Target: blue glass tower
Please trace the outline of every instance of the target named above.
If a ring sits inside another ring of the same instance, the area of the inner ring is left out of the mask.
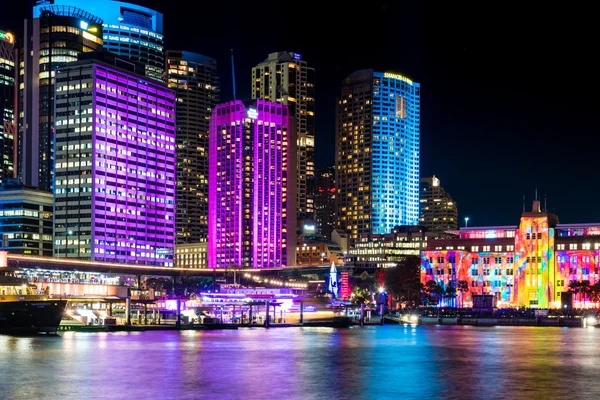
[[[165,68],[165,55],[163,29],[163,15],[155,10],[129,3],[109,0],[46,0],[38,1],[38,5],[34,9],[34,17],[37,18],[40,10],[51,5],[58,7],[76,7],[89,13],[103,20],[103,43],[104,49],[117,54],[145,64],[147,77],[161,81]]]
[[[353,242],[362,235],[390,233],[396,225],[418,225],[419,217],[420,97],[420,85],[401,75],[387,72],[382,73],[371,70],[362,70],[349,75],[342,84],[341,96],[338,100],[336,149],[337,227],[347,232]]]

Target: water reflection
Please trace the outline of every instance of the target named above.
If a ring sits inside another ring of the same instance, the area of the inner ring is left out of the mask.
[[[255,399],[456,398],[550,398],[595,397],[600,391],[596,379],[600,371],[599,329],[576,329],[513,327],[490,328],[385,326],[338,330],[313,328],[265,329],[241,329],[237,331],[188,332],[163,332],[96,334],[66,333],[61,337],[38,337],[28,338],[0,336],[0,397],[16,399],[61,398],[115,399],[128,398],[228,399],[243,398]]]

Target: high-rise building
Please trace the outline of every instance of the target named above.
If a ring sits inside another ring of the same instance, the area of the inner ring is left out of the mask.
[[[162,82],[165,63],[165,55],[163,29],[163,15],[157,11],[131,3],[109,0],[97,0],[93,1],[81,0],[47,0],[38,2],[43,6],[49,4],[62,7],[75,7],[83,10],[103,20],[103,34],[104,48],[115,54],[143,63],[145,67],[145,76]]]
[[[120,63],[115,60],[109,64],[93,59],[65,65],[56,74],[56,176],[54,202],[54,256],[59,257],[81,258],[97,261],[160,266],[172,266],[175,246],[175,93],[163,84],[145,78],[127,69],[118,68],[114,65],[131,66],[131,62]]]
[[[336,196],[335,173],[335,167],[329,166],[318,170],[316,177],[316,186],[315,207],[316,213],[317,231],[322,235],[331,240],[331,234],[335,227],[336,210],[335,209]]]
[[[419,195],[420,85],[401,75],[387,72],[383,73],[370,70],[362,70],[353,73],[344,80],[337,106],[336,162],[336,195],[338,215],[337,227],[348,232],[351,242],[355,242],[362,234],[387,234],[396,226],[415,225],[419,223]]]
[[[78,55],[83,52],[89,52],[102,49],[102,20],[78,7],[51,4],[50,2],[39,2],[38,6],[34,7],[34,18],[25,20],[23,44],[20,50],[19,71],[18,140],[17,162],[18,166],[18,177],[28,186],[37,187],[43,190],[51,191],[53,182],[54,156],[53,149],[54,125],[54,83],[56,70],[69,63],[77,61]]]
[[[295,256],[295,160],[289,156],[295,154],[295,137],[287,106],[258,99],[253,107],[246,107],[242,101],[238,100],[218,105],[215,109],[211,118],[209,149],[209,215],[208,268],[223,268],[232,267],[257,268],[293,265]]]
[[[447,231],[458,229],[458,213],[456,204],[451,197],[442,187],[438,178],[434,176],[422,178],[420,184],[420,225],[424,226],[427,232],[441,236],[445,235]]]
[[[53,225],[52,221],[53,205],[53,197],[51,193],[33,188],[24,187],[14,179],[10,178],[5,180],[0,188],[0,233],[2,241],[0,248],[10,253],[35,256],[52,256]]]
[[[291,116],[295,118],[297,137],[297,155],[296,159],[297,171],[297,217],[299,221],[304,220],[314,221],[314,173],[315,113],[315,69],[308,66],[307,62],[303,60],[300,54],[291,52],[278,52],[269,54],[268,58],[252,69],[252,99],[262,99],[287,105]]]
[[[176,239],[178,244],[188,244],[206,242],[208,231],[208,139],[211,113],[219,101],[219,83],[215,60],[199,54],[179,51],[167,51],[167,70],[168,86],[176,90],[177,98],[176,123],[177,127],[176,139],[177,145],[177,188]]]
[[[15,86],[16,74],[15,61],[16,57],[14,45],[14,36],[8,32],[0,31],[0,164],[0,184],[6,179],[14,177],[14,167],[15,155],[14,155],[16,135],[16,122],[15,117],[16,95]]]

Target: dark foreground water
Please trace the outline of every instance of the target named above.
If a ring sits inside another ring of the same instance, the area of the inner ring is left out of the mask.
[[[472,398],[477,399],[504,398],[598,398],[600,391],[600,329],[535,328],[527,327],[478,328],[474,327],[415,327],[387,326],[337,330],[324,328],[241,329],[237,331],[120,333],[108,334],[67,333],[58,337],[18,337],[0,336],[0,399],[296,399]]]

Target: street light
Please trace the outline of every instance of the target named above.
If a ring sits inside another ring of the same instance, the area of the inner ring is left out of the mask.
[[[322,260],[322,264],[324,261],[324,257],[325,259],[326,254],[327,253],[323,252],[321,254]]]
[[[464,218],[465,222],[465,227],[469,227],[468,226],[469,217],[466,217]]]

